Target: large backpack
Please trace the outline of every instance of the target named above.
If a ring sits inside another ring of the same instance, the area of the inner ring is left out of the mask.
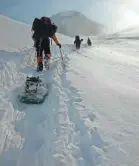
[[[35,18],[32,25],[32,29],[34,32],[32,37],[34,37],[32,38],[36,40],[39,39],[49,37],[51,37],[56,33],[57,27],[55,24],[46,23],[41,20],[37,18]]]

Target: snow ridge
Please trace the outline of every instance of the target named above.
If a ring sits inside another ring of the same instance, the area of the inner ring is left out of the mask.
[[[9,61],[5,61],[3,58],[0,62],[0,81],[1,79],[0,86],[0,121],[0,139],[0,154],[1,154],[5,151],[6,151],[10,148],[22,148],[24,142],[24,138],[21,137],[19,133],[15,131],[15,122],[18,121],[19,121],[24,118],[25,114],[24,112],[15,111],[15,110],[11,101],[12,93],[12,92],[21,82],[20,83],[22,75],[23,74],[19,74],[14,61],[10,60]],[[4,53],[3,51],[0,52]]]

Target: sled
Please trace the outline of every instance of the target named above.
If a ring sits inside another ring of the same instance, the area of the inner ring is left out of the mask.
[[[18,97],[19,97],[19,101],[26,104],[40,104],[44,102],[46,97],[47,95],[48,97],[48,84],[44,84],[46,83],[44,82],[43,81],[38,78],[40,77],[27,77],[27,80],[26,80],[24,89]]]

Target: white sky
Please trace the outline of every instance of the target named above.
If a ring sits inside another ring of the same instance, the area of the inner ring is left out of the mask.
[[[103,14],[105,18],[106,16],[105,21],[108,26],[110,31],[113,30],[113,31],[122,29],[127,28],[131,26],[134,26],[139,25],[139,0],[103,0],[103,2],[105,5],[103,7],[103,12],[106,12],[105,14],[103,13]]]

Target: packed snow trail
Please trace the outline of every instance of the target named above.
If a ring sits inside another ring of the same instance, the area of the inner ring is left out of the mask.
[[[9,94],[11,97],[8,99],[12,102],[13,110],[24,111],[20,119],[24,117],[24,119],[16,123],[16,130],[20,135],[15,134],[18,141],[18,147],[22,146],[22,141],[25,139],[22,149],[18,149],[12,148],[2,154],[1,159],[2,166],[41,166],[99,166],[124,166],[139,166],[138,156],[139,152],[137,148],[139,136],[139,115],[138,111],[139,107],[138,101],[139,95],[139,63],[138,52],[139,44],[134,40],[126,40],[118,39],[116,40],[98,40],[94,41],[93,46],[88,48],[83,48],[77,52],[72,52],[72,48],[68,45],[64,47],[64,51],[66,64],[66,68],[64,71],[61,65],[60,54],[58,50],[54,46],[52,51],[54,54],[51,65],[50,70],[41,74],[41,77],[44,78],[49,85],[49,95],[45,102],[41,105],[25,105],[17,102],[16,97],[22,86],[22,82],[25,80],[25,76],[35,74],[34,49],[26,49],[18,52],[19,58],[7,59],[6,68],[9,66],[9,70],[5,73],[2,67],[0,72],[5,74],[5,81],[0,88],[5,84],[7,88],[3,90],[5,95]],[[12,87],[11,92],[7,91],[8,85],[6,79],[10,80]]]

